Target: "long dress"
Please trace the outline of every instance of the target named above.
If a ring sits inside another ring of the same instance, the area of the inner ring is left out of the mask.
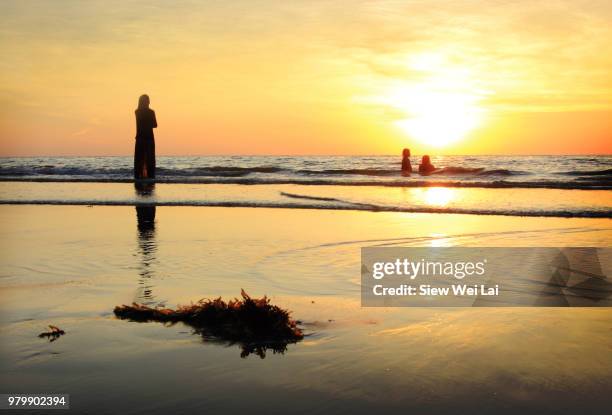
[[[134,179],[154,179],[156,166],[155,155],[155,145],[153,129],[157,127],[157,123],[154,111],[147,108],[135,110],[137,131],[135,139],[134,168]]]

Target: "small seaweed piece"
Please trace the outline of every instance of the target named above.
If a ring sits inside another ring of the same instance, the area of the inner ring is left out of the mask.
[[[40,333],[38,336],[40,338],[48,338],[50,343],[56,340],[61,336],[65,334],[65,331],[56,326],[52,325],[47,326],[49,327],[50,331]]]
[[[253,353],[264,359],[266,350],[270,349],[275,353],[285,353],[288,344],[297,342],[303,339],[304,335],[296,322],[290,318],[290,312],[275,305],[270,304],[270,300],[265,296],[259,299],[251,298],[245,291],[241,289],[241,299],[236,298],[226,302],[220,298],[212,299],[203,299],[189,305],[179,306],[175,310],[161,307],[151,307],[141,304],[134,303],[130,306],[124,305],[115,307],[114,313],[118,318],[139,322],[159,322],[171,325],[182,322],[192,327],[195,334],[201,335],[204,341],[220,342],[241,345],[243,358]]]

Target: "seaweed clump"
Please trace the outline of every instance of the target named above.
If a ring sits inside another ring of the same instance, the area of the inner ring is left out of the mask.
[[[171,325],[181,322],[193,328],[195,334],[201,335],[204,341],[237,344],[242,347],[241,358],[253,353],[264,359],[267,350],[282,354],[286,351],[288,345],[302,340],[304,336],[296,321],[290,319],[290,312],[275,305],[270,304],[270,300],[265,296],[259,299],[251,298],[245,291],[241,289],[241,299],[236,298],[227,302],[220,298],[212,299],[202,299],[196,303],[180,306],[175,309],[148,306],[134,303],[130,306],[124,305],[115,307],[114,313],[118,318],[139,322],[159,322]]]
[[[65,331],[56,326],[52,325],[47,326],[49,327],[50,331],[44,332],[39,334],[38,337],[41,338],[46,338],[51,342],[55,341],[56,340],[61,336],[65,334]]]

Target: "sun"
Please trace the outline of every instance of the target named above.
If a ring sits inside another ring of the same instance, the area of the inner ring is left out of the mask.
[[[484,93],[477,88],[469,70],[448,64],[444,56],[432,54],[414,56],[409,63],[412,72],[418,75],[414,81],[397,81],[385,95],[384,101],[390,106],[401,112],[402,118],[395,121],[396,125],[411,138],[433,147],[443,147],[463,139],[473,130],[482,123],[484,111],[480,104]]]
[[[416,139],[427,145],[435,147],[442,147],[463,139],[471,131],[480,124],[482,111],[477,107],[474,96],[456,92],[430,90],[426,88],[413,87],[397,91],[395,100],[400,108],[405,110],[407,118],[396,121],[396,125],[400,127],[409,137]]]

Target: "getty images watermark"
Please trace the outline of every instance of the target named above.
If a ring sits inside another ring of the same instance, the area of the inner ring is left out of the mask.
[[[444,307],[499,306],[606,307],[612,306],[612,282],[609,277],[612,266],[612,248],[474,248],[458,247],[402,248],[398,247],[386,248],[362,248],[361,275],[362,306],[425,306]]]

